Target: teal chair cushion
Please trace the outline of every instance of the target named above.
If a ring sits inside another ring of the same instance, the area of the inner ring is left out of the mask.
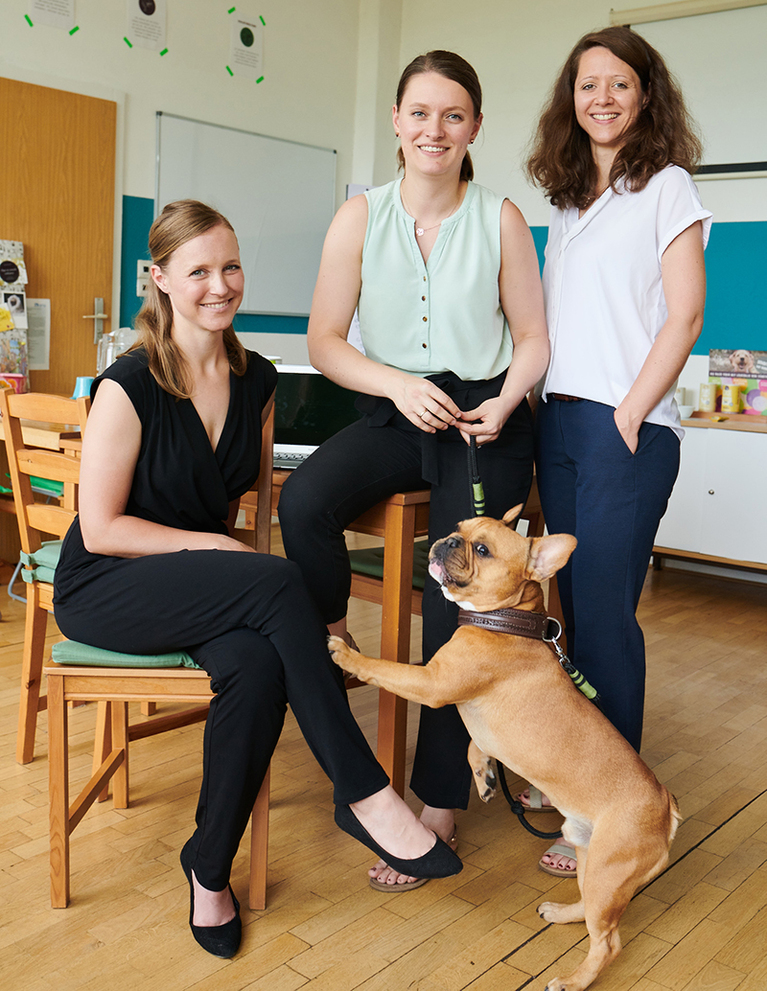
[[[383,575],[384,546],[364,549],[352,550],[349,555],[352,571],[358,573],[382,579]],[[413,581],[412,586],[423,591],[428,565],[429,543],[428,539],[414,541]]]
[[[106,650],[70,640],[66,640],[52,645],[52,659],[56,664],[86,665],[113,667],[164,668],[176,667],[199,668],[195,661],[184,651],[155,655],[142,655],[128,654]]]
[[[22,564],[26,566],[21,572],[23,580],[29,584],[36,580],[52,583],[54,579],[55,570],[58,563],[62,544],[61,540],[54,541],[45,541],[39,550],[29,554],[22,551],[20,557]]]

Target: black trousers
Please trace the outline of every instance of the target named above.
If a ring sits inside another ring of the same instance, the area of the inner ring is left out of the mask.
[[[208,550],[109,560],[107,568],[95,567],[98,574],[55,603],[56,620],[64,636],[103,648],[138,654],[160,653],[185,648],[210,675],[214,696],[204,732],[203,776],[193,841],[195,875],[205,887],[218,891],[227,885],[232,862],[283,725],[287,703],[291,707],[310,748],[334,785],[334,800],[338,805],[359,801],[389,784],[349,709],[340,670],[333,665],[325,646],[326,628],[295,564],[272,555]]]
[[[350,566],[343,532],[347,525],[369,508],[394,493],[428,487],[424,474],[423,432],[398,424],[403,418],[373,427],[374,418],[365,416],[324,443],[284,484],[280,500],[279,513],[285,549],[289,558],[297,563],[326,624],[345,617],[351,582]],[[471,778],[466,758],[469,736],[454,705],[439,709],[422,708],[411,786],[422,802],[437,808],[467,808]],[[532,479],[533,445],[531,415],[525,400],[508,420],[498,441],[477,450],[479,472],[483,482],[487,515],[499,517],[512,507],[526,501]],[[429,538],[431,543],[451,533],[459,521],[474,515],[466,445],[455,427],[435,435],[432,454],[438,478],[431,486]],[[457,627],[457,607],[444,598],[436,582],[427,576],[423,599],[423,656],[425,664],[450,637]],[[470,391],[459,408],[473,409]]]

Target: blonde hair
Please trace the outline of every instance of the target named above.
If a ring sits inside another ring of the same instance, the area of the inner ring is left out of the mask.
[[[162,389],[180,399],[191,399],[191,382],[186,360],[172,338],[173,312],[169,297],[150,281],[144,303],[135,320],[135,325],[141,336],[131,350],[141,346],[147,354],[149,370]],[[168,264],[174,252],[185,243],[216,227],[222,226],[234,232],[228,220],[214,208],[195,200],[188,199],[167,204],[152,225],[149,235],[149,249],[153,263],[163,268]],[[223,339],[231,369],[238,376],[244,375],[247,365],[247,354],[231,325],[224,331]]]

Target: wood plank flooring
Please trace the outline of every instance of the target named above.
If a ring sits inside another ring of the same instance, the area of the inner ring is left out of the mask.
[[[385,896],[369,889],[365,872],[372,856],[333,826],[331,789],[290,718],[273,763],[268,908],[260,914],[243,909],[243,949],[233,961],[219,961],[198,949],[187,929],[188,896],[177,853],[191,831],[200,773],[202,728],[196,725],[132,744],[132,808],[116,812],[108,802],[89,812],[72,839],[72,904],[64,911],[48,907],[46,716],[39,717],[37,758],[23,768],[13,760],[24,607],[2,594],[0,632],[0,988],[16,991],[287,991],[311,987],[312,991],[512,991],[545,988],[546,978],[568,970],[586,954],[584,925],[548,926],[534,911],[542,897],[575,898],[575,881],[551,878],[535,867],[546,844],[523,831],[500,797],[485,807],[476,796],[458,818],[462,875],[406,893]],[[604,991],[763,991],[767,973],[767,587],[667,570],[649,573],[640,612],[649,651],[644,757],[677,796],[685,819],[672,850],[672,865],[632,901],[620,927],[624,951],[593,987]],[[86,705],[71,713],[72,787],[89,774],[95,707]],[[363,650],[376,651],[377,607],[354,602],[349,624]],[[375,740],[376,692],[363,687],[351,692],[352,707],[370,739]],[[247,863],[244,844],[231,879],[242,900],[246,889]],[[416,707],[411,705],[410,753],[415,739]],[[550,830],[558,819],[538,816],[538,827]]]

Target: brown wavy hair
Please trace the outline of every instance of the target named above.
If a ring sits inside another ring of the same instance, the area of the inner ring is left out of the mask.
[[[142,347],[147,353],[149,370],[162,389],[180,399],[191,398],[192,383],[186,360],[172,338],[173,312],[169,297],[150,280],[144,302],[135,320],[135,326],[141,336],[129,351]],[[184,244],[216,227],[223,226],[235,233],[228,220],[214,208],[195,200],[187,199],[167,204],[151,226],[148,244],[153,263],[162,269],[168,264],[174,252]],[[223,339],[231,369],[236,375],[243,375],[247,366],[247,354],[231,326],[224,331]]]
[[[693,173],[699,164],[702,148],[695,126],[686,108],[681,91],[659,53],[640,35],[629,28],[617,26],[586,34],[575,46],[564,64],[540,119],[527,166],[528,177],[546,190],[552,204],[561,208],[574,207],[584,209],[592,202],[597,182],[597,170],[591,153],[589,139],[576,120],[574,101],[574,87],[582,54],[593,47],[603,47],[630,66],[637,75],[646,101],[626,135],[624,144],[615,157],[609,177],[612,189],[621,177],[630,191],[641,191],[653,176],[671,163]]]
[[[424,73],[434,72],[462,86],[467,92],[472,102],[475,120],[480,117],[482,104],[482,91],[478,76],[472,65],[458,54],[442,50],[435,50],[414,58],[404,70],[400,78],[396,96],[396,107],[400,107],[407,85],[413,76]],[[462,162],[460,180],[471,181],[475,175],[471,158],[467,150]],[[397,153],[398,168],[404,171],[406,164],[401,146]]]

